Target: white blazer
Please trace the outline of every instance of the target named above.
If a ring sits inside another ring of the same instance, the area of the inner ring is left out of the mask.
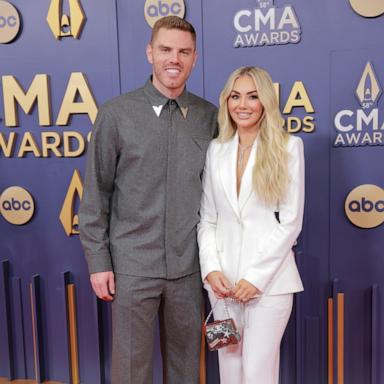
[[[290,183],[285,200],[280,202],[278,209],[280,224],[277,220],[274,213],[278,208],[268,206],[259,199],[252,189],[252,171],[257,149],[257,139],[253,145],[242,179],[239,198],[236,189],[236,166],[238,146],[238,137],[237,132],[230,141],[223,143],[213,140],[208,149],[203,178],[203,191],[200,214],[201,218],[198,227],[201,272],[203,281],[211,271],[222,271],[234,286],[239,280],[244,279],[256,286],[264,295],[275,295],[303,291],[303,286],[297,268],[292,248],[302,228],[304,201],[304,163],[303,144],[300,138],[291,136],[288,143]],[[205,281],[205,288],[211,290],[210,286]]]

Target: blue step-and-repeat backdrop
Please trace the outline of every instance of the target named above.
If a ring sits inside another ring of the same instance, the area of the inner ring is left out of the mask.
[[[190,90],[217,104],[219,93],[231,71],[244,64],[265,67],[274,79],[287,131],[304,139],[306,164],[306,203],[304,228],[296,247],[296,257],[306,290],[296,296],[295,307],[283,341],[281,359],[281,384],[378,384],[384,381],[384,336],[379,325],[383,317],[384,243],[384,96],[384,0],[75,0],[0,1],[0,358],[0,376],[6,381],[16,379],[93,384],[110,382],[110,307],[98,302],[92,293],[77,230],[77,212],[83,189],[84,168],[91,128],[99,106],[110,98],[141,86],[152,70],[146,60],[145,51],[153,23],[159,17],[174,13],[192,22],[197,29],[199,59],[188,85]],[[216,353],[207,352],[204,383],[219,384]],[[154,383],[161,383],[161,363],[159,347],[156,343]]]

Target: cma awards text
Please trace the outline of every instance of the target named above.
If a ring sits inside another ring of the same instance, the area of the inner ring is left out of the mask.
[[[51,107],[52,103],[49,76],[45,74],[36,74],[28,87],[23,87],[13,75],[2,76],[4,115],[4,121],[5,128],[0,126],[0,156],[7,158],[17,157],[22,158],[28,155],[38,158],[61,157],[71,158],[80,156],[86,153],[87,145],[90,139],[91,126],[96,118],[98,108],[90,85],[84,73],[74,71],[69,78],[55,123],[58,129],[54,131],[43,129],[54,125]],[[315,130],[315,110],[303,82],[297,80],[293,84],[286,100],[282,103],[279,83],[275,83],[275,88],[285,120],[285,128],[292,133],[301,132],[310,133]],[[80,132],[73,130],[63,130],[63,126],[70,127],[72,117],[78,115],[85,115],[84,129]],[[21,127],[19,123],[19,115],[22,110],[29,118],[23,117]],[[31,124],[36,125],[37,121],[41,129],[29,131]],[[292,114],[297,112],[297,116]]]

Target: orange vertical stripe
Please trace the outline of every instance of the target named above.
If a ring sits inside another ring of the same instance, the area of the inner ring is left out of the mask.
[[[69,334],[70,352],[71,368],[72,384],[80,384],[79,371],[78,345],[77,330],[76,309],[75,292],[75,288],[74,284],[70,284],[67,286],[68,308]]]

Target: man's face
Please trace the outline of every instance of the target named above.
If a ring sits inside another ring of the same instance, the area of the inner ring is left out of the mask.
[[[170,98],[175,98],[181,94],[197,58],[194,41],[192,35],[188,32],[175,29],[169,29],[161,28],[153,40],[147,47],[147,57],[153,68],[153,84],[161,93]]]

